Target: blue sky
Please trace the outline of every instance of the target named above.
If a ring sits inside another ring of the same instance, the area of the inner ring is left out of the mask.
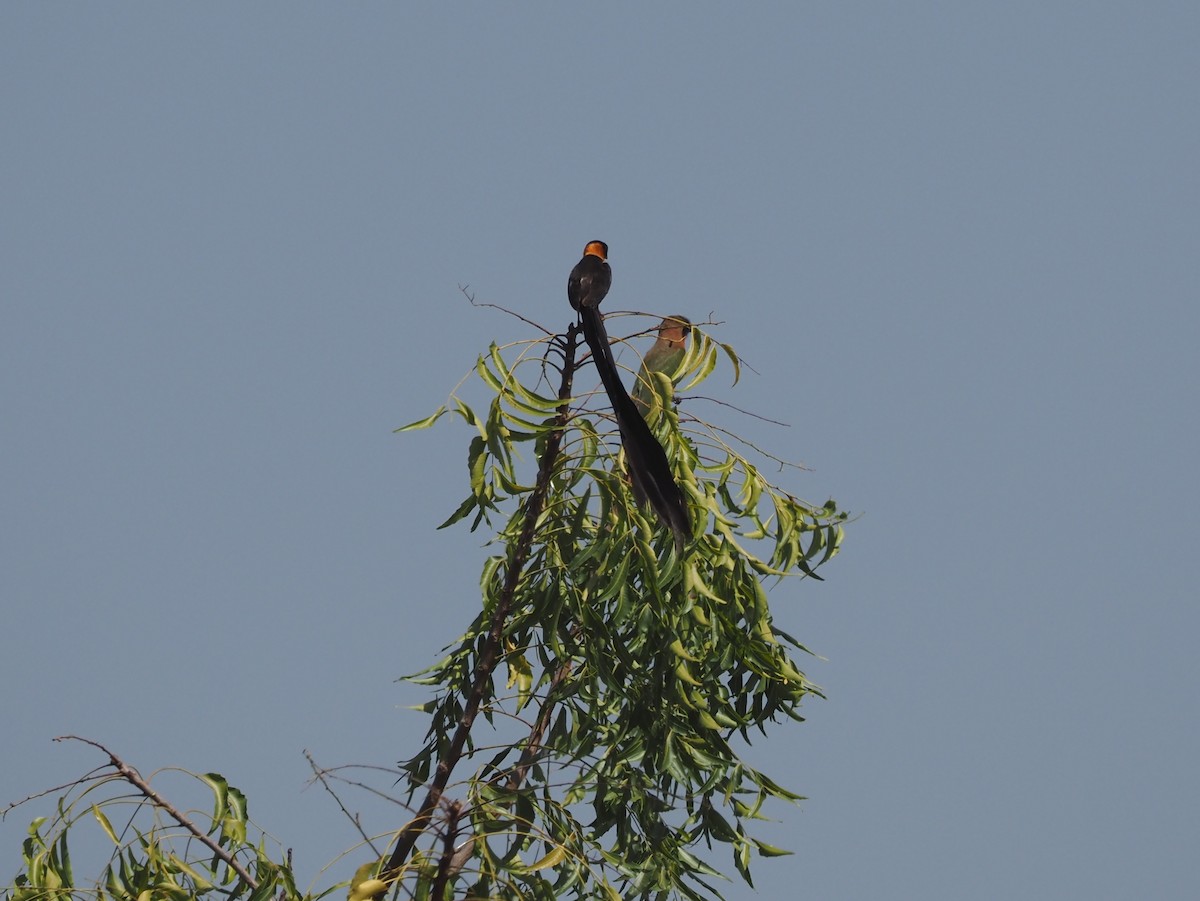
[[[806,668],[829,696],[752,750],[755,762],[810,798],[763,835],[797,854],[757,865],[758,897],[927,899],[1194,897],[1200,748],[1193,643],[1200,626],[1189,561],[1199,531],[1195,262],[1200,251],[1200,9],[1191,3],[611,5],[470,6],[263,4],[6,4],[0,8],[0,104],[6,135],[0,179],[0,402],[5,748],[0,804],[91,769],[95,754],[49,742],[66,731],[103,741],[144,770],[171,764],[221,772],[250,794],[252,816],[292,848],[307,879],[355,837],[321,791],[305,788],[307,747],[321,763],[390,763],[416,749],[425,723],[403,707],[424,697],[394,680],[427,664],[475,615],[483,535],[435,529],[465,494],[465,428],[396,436],[391,430],[436,409],[488,342],[528,337],[520,322],[468,306],[459,286],[556,329],[570,322],[564,280],[587,239],[609,242],[615,283],[605,308],[707,316],[756,369],[734,388],[718,375],[705,393],[792,424],[784,429],[728,412],[730,427],[813,468],[788,484],[798,495],[860,512],[824,582],[785,583],[771,596],[777,622],[823,656]],[[0,874],[13,874],[30,808],[0,824]],[[735,881],[727,898],[757,897]]]

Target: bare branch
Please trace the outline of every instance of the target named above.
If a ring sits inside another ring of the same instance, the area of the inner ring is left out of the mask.
[[[213,840],[153,789],[141,776],[136,769],[126,763],[103,745],[95,741],[73,735],[54,737],[55,742],[74,740],[90,745],[100,750],[108,756],[112,765],[122,777],[140,791],[157,808],[162,810],[213,852],[215,856],[228,865],[252,890],[258,888],[258,882],[232,855]]]

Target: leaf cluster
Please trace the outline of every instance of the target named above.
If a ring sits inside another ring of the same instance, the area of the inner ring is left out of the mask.
[[[299,901],[310,897],[297,891],[290,866],[273,858],[279,850],[250,822],[245,795],[218,774],[184,773],[193,787],[205,787],[212,796],[212,813],[191,810],[186,818],[134,791],[118,773],[106,771],[80,781],[59,798],[55,816],[35,818],[22,845],[23,866],[7,896],[13,901],[51,901],[85,896],[116,901],[143,901],[150,898],[183,901],[207,895],[250,901]],[[71,856],[71,841],[90,847],[109,847],[99,878],[77,883]],[[208,843],[197,840],[197,832],[209,839]],[[89,822],[99,833],[88,834]]]
[[[679,557],[666,532],[633,500],[610,419],[571,397],[564,426],[564,399],[535,391],[550,370],[569,374],[575,362],[555,348],[540,357],[524,347],[513,363],[493,344],[474,369],[493,396],[484,415],[457,397],[431,417],[405,428],[427,427],[450,410],[474,428],[468,461],[470,492],[444,526],[463,520],[492,522],[503,550],[487,559],[480,580],[484,608],[470,629],[439,663],[412,679],[439,690],[424,709],[432,716],[424,749],[403,764],[411,793],[425,785],[461,722],[464,696],[482,684],[482,714],[493,723],[511,717],[525,722],[529,732],[487,750],[470,746],[477,768],[466,803],[472,859],[463,876],[467,896],[541,896],[714,897],[710,879],[721,874],[699,855],[700,847],[729,846],[735,868],[749,882],[751,856],[785,853],[753,838],[746,829],[770,797],[793,801],[799,797],[746,763],[736,749],[778,719],[800,720],[805,697],[820,694],[791,656],[804,646],[773,624],[764,581],[808,576],[838,553],[845,517],[832,502],[810,506],[769,483],[759,465],[731,446],[720,429],[693,417],[684,421],[659,382],[660,402],[648,418],[671,458],[696,520],[693,540]],[[711,375],[721,352],[738,367],[735,351],[698,330],[679,372],[688,389]],[[509,677],[479,680],[482,651],[498,610],[505,610],[503,662]],[[527,506],[536,480],[520,467],[522,445],[550,471],[551,489],[541,510]],[[514,582],[511,550],[532,523],[535,536]]]

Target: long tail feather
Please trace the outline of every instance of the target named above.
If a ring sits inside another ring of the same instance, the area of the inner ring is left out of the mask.
[[[580,310],[584,335],[614,411],[629,467],[634,492],[639,501],[648,501],[659,517],[672,531],[677,551],[682,553],[685,542],[692,534],[687,502],[674,478],[664,449],[652,433],[620,380],[601,315],[596,306],[585,306]]]

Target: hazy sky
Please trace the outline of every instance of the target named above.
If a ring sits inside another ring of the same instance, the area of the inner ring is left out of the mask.
[[[475,615],[485,533],[435,529],[465,496],[467,428],[447,422],[431,432],[396,436],[391,429],[435,410],[489,342],[530,337],[526,325],[466,303],[459,286],[555,329],[569,324],[565,278],[589,238],[609,242],[615,283],[605,307],[708,317],[756,369],[734,388],[720,371],[704,393],[792,424],[780,429],[698,400],[694,409],[813,469],[785,476],[793,493],[860,513],[824,583],[786,582],[771,595],[777,622],[821,655],[805,668],[829,695],[752,749],[753,762],[810,798],[760,835],[797,853],[755,865],[759,895],[733,881],[728,899],[1194,899],[1199,828],[1198,603],[1190,567],[1200,525],[1196,272],[1200,251],[1200,10],[1195,3],[611,4],[519,4],[0,4],[0,389],[3,747],[0,805],[102,764],[94,751],[49,743],[67,731],[105,742],[146,772],[167,764],[221,772],[250,795],[252,816],[294,850],[302,884],[356,838],[324,792],[305,788],[307,748],[323,763],[391,763],[417,750],[426,721],[403,708],[426,696],[393,680],[426,665]],[[31,806],[0,823],[0,882],[15,874]],[[373,830],[395,825],[396,812],[378,809]]]

